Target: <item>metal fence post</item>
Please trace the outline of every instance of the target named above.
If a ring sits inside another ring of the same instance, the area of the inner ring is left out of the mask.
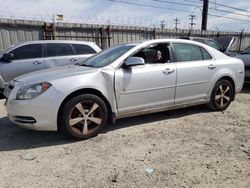
[[[108,41],[108,46],[110,49],[111,45],[111,37],[110,36],[111,32],[110,25],[108,25],[106,29],[107,33]]]
[[[101,27],[99,28],[100,42],[101,48],[104,49],[103,38],[103,28]]]
[[[243,35],[244,29],[242,29],[242,30],[239,37],[239,44],[238,53],[242,52],[241,51],[241,46]]]
[[[153,34],[153,39],[156,39],[156,29],[153,29],[152,36]]]

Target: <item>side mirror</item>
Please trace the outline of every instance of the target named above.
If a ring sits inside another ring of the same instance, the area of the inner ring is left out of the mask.
[[[14,59],[14,54],[10,53],[7,53],[3,54],[3,55],[1,59],[2,61],[7,62],[12,62],[10,61]]]
[[[125,66],[128,67],[138,65],[144,65],[145,63],[144,59],[139,57],[128,57],[125,61]]]

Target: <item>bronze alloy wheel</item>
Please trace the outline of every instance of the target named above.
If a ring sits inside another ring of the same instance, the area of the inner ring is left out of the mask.
[[[69,117],[69,124],[72,130],[78,134],[85,134],[83,135],[89,134],[97,129],[101,125],[102,121],[102,111],[100,110],[100,106],[96,103],[92,101],[84,101],[84,102],[76,104],[72,110]]]
[[[61,124],[63,131],[76,138],[81,139],[86,139],[94,136],[98,134],[102,127],[106,124],[107,120],[107,108],[105,104],[102,99],[97,96],[90,94],[84,94],[75,97],[69,100],[64,106],[61,117]]]
[[[214,87],[211,95],[209,104],[207,105],[210,109],[215,110],[220,110],[220,111],[224,110],[229,106],[232,101],[235,94],[231,83],[231,82],[227,81],[229,80],[222,79],[216,83]]]
[[[230,86],[226,83],[222,83],[217,89],[216,91],[215,100],[216,104],[222,108],[223,108],[228,105],[229,102],[230,104],[231,98],[231,93],[230,89],[231,90]]]

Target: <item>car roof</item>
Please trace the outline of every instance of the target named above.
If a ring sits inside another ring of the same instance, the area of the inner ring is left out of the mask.
[[[149,40],[146,40],[133,42],[123,43],[126,44],[133,45],[146,44],[150,44],[162,42],[171,43],[175,42],[176,43],[185,43],[190,44],[201,45],[202,47],[202,43],[197,42],[195,41],[183,39],[153,39]]]
[[[80,44],[93,45],[93,44],[97,45],[93,42],[83,41],[67,40],[33,40],[35,41],[31,41],[21,42],[16,45],[32,44],[36,44],[40,43],[38,44],[49,43],[67,43]]]

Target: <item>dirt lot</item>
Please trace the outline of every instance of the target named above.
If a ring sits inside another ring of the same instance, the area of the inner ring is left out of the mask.
[[[227,110],[223,112],[210,112],[203,106],[195,107],[120,120],[114,125],[110,125],[97,137],[84,141],[77,142],[63,138],[60,134],[52,132],[37,132],[25,130],[15,126],[8,121],[2,100],[0,104],[0,187],[109,187],[246,187],[250,188],[250,149],[245,142],[250,141],[250,85],[247,85]],[[147,167],[153,168],[152,174],[144,172]]]

